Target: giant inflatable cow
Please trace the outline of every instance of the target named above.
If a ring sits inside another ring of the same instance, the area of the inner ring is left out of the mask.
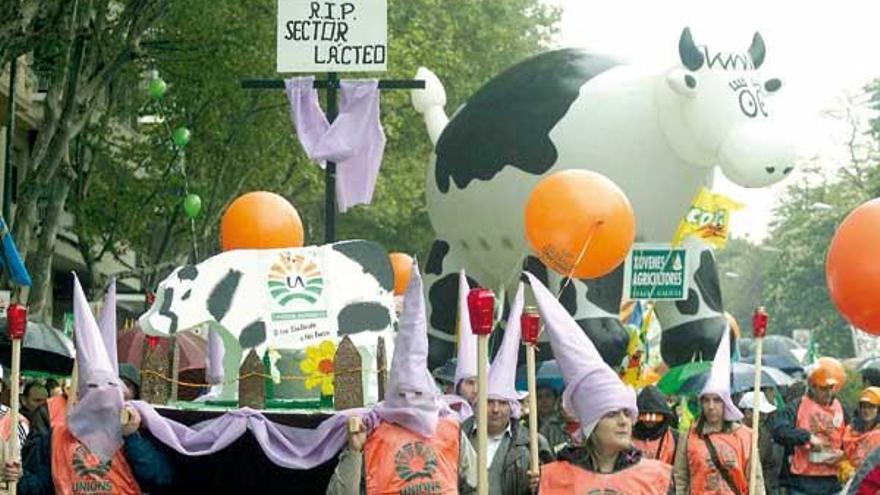
[[[223,339],[224,348],[223,367],[227,377],[236,376],[245,351],[256,349],[261,358],[268,350],[273,362],[273,375],[304,375],[299,365],[305,358],[305,349],[326,340],[336,342],[348,334],[362,354],[368,400],[376,401],[375,356],[377,337],[383,335],[390,354],[397,320],[393,300],[393,274],[387,251],[378,244],[360,239],[321,246],[285,249],[257,250],[237,250],[221,253],[199,264],[180,267],[159,284],[154,303],[138,322],[146,334],[165,336],[204,325],[217,330]],[[275,384],[275,397],[301,398],[320,395],[318,390],[306,391],[302,380],[289,380]],[[228,379],[220,398],[233,399],[238,385]]]
[[[781,81],[762,73],[766,46],[757,32],[747,50],[739,53],[720,52],[695,43],[689,29],[684,29],[679,39],[677,64],[660,70],[622,64],[611,58],[574,49],[551,51],[519,63],[489,81],[448,120],[444,112],[445,93],[437,77],[422,68],[417,76],[429,80],[425,90],[412,92],[414,108],[423,115],[436,151],[427,174],[427,206],[436,237],[425,267],[430,312],[432,366],[454,354],[456,273],[465,267],[471,283],[509,292],[524,266],[558,290],[561,276],[547,270],[528,250],[523,231],[524,204],[533,187],[545,176],[561,170],[579,168],[596,171],[617,183],[631,200],[637,220],[638,242],[669,242],[695,194],[704,186],[711,186],[715,165],[733,182],[745,187],[765,187],[784,179],[794,168],[794,151],[771,108],[772,96],[781,88]],[[657,304],[657,315],[664,329],[661,352],[669,366],[713,355],[725,323],[714,257],[708,247],[692,246],[696,250],[690,265],[691,289],[687,300]],[[627,333],[618,321],[622,284],[622,266],[605,278],[572,282],[561,292],[560,300],[597,345],[608,364],[619,365],[626,352]]]

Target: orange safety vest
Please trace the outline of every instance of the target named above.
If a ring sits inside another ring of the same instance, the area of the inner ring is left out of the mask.
[[[842,451],[845,428],[843,411],[839,402],[835,399],[830,406],[821,406],[806,395],[801,402],[797,414],[796,427],[807,431],[823,440],[833,450]],[[791,462],[791,472],[796,475],[805,476],[836,476],[838,472],[838,464],[816,463],[810,461],[810,445],[795,446]]]
[[[859,432],[850,426],[846,430],[843,441],[844,451],[848,459],[855,469],[858,469],[864,460],[872,451],[880,446],[880,429],[875,428],[866,432]]]
[[[441,494],[458,495],[458,477],[460,430],[458,422],[450,419],[440,419],[434,437],[426,438],[403,427],[389,422],[383,422],[371,433],[364,447],[364,457],[366,465],[366,494],[371,495]]]
[[[47,405],[49,413],[51,427],[54,428],[60,425],[66,425],[67,400],[64,395],[58,395],[52,397],[47,400]]]
[[[653,440],[643,440],[633,437],[632,442],[634,446],[641,451],[643,458],[659,460],[668,464],[672,465],[674,461],[675,445],[675,440],[673,435],[671,429],[667,428],[665,434]]]
[[[706,442],[701,435],[696,434],[696,427],[689,432],[687,447],[687,454],[690,483],[690,493],[695,494],[718,495],[728,495],[734,493],[729,486],[713,462]],[[729,433],[719,432],[708,435],[717,453],[719,460],[726,469],[741,494],[748,495],[748,476],[747,472],[751,443],[752,432],[748,427],[740,426]]]
[[[52,429],[52,441],[51,468],[55,493],[62,495],[140,495],[141,491],[127,462],[121,448],[110,461],[103,463],[70,433],[65,424]]]
[[[542,466],[539,491],[540,495],[575,495],[590,494],[613,495],[666,495],[672,482],[671,465],[656,460],[644,458],[636,464],[614,473],[598,473],[589,471],[566,461],[556,461]]]
[[[0,418],[0,439],[5,443],[9,439],[11,427],[11,415],[12,417],[11,410]],[[24,424],[26,428],[29,426],[29,422],[27,418],[23,415],[19,413],[19,422]],[[19,447],[21,447],[23,443],[21,440],[19,443]]]

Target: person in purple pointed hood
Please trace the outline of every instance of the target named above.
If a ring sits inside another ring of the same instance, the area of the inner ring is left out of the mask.
[[[478,392],[477,383],[477,336],[473,334],[470,319],[467,303],[467,296],[469,288],[465,271],[461,270],[459,276],[458,311],[458,339],[456,369],[454,379],[454,387],[455,393],[465,399],[471,407],[475,406]]]
[[[550,341],[552,350],[562,372],[564,381],[563,406],[580,419],[583,442],[560,450],[557,461],[542,466],[539,491],[541,495],[581,495],[588,489],[600,493],[618,493],[632,495],[665,495],[673,493],[671,466],[657,460],[642,458],[640,451],[631,445],[632,426],[638,415],[635,394],[604,361],[593,343],[551,292],[532,274],[526,273]]]
[[[677,494],[730,493],[748,495],[751,459],[752,430],[740,423],[744,415],[734,405],[730,395],[731,355],[731,340],[730,327],[726,326],[714,357],[708,380],[699,396],[701,412],[688,433],[680,436],[674,464],[674,477]],[[763,495],[765,490],[760,461],[755,464],[757,471],[757,482],[755,495]]]
[[[521,340],[521,318],[524,302],[524,286],[520,284],[509,313],[505,327],[503,341],[490,367],[488,378],[488,403],[487,418],[489,474],[489,495],[527,495],[533,493],[539,481],[539,472],[530,473],[530,449],[528,428],[519,421],[521,413],[519,394],[515,388],[517,362]],[[476,449],[477,437],[476,417],[471,417],[461,425]],[[538,440],[540,457],[545,462],[552,460],[553,455],[545,438],[539,434]]]
[[[4,471],[5,480],[18,480],[18,493],[22,495],[52,493],[68,494],[89,492],[119,494],[140,493],[146,490],[155,490],[171,485],[171,466],[167,458],[150,442],[138,434],[140,418],[136,410],[123,404],[123,386],[114,368],[101,332],[89,307],[78,279],[74,276],[74,303],[75,335],[79,376],[78,401],[68,409],[66,422],[53,423],[52,428],[35,440],[23,469],[16,463],[6,463]],[[123,411],[127,412],[127,420],[123,423]]]
[[[332,495],[410,493],[432,493],[441,494],[474,493],[476,484],[476,463],[475,454],[459,425],[458,415],[447,407],[427,367],[428,344],[426,319],[421,276],[414,261],[395,343],[388,384],[383,401],[375,407],[371,416],[372,430],[368,432],[363,424],[349,430],[348,445],[342,452],[326,493]]]

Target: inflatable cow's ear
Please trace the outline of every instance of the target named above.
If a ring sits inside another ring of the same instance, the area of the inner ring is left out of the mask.
[[[684,97],[692,98],[696,95],[697,81],[694,75],[680,69],[675,69],[668,74],[666,78],[667,83],[672,90],[677,94]]]
[[[689,27],[683,29],[679,42],[679,54],[681,63],[690,71],[696,71],[700,69],[705,62],[705,57],[702,51],[698,48],[694,42]]]

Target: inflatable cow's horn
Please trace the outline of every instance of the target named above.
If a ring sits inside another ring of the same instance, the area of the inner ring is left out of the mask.
[[[427,68],[420,67],[415,76],[416,80],[425,80],[425,88],[412,90],[411,98],[414,109],[419,113],[423,115],[430,140],[435,145],[449,120],[444,109],[446,102],[446,94],[443,85],[437,76]]]

